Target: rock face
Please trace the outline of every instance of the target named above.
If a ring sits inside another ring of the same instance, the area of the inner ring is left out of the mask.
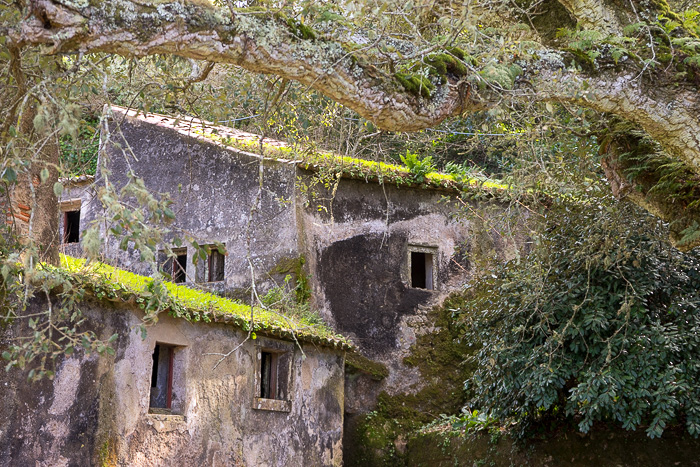
[[[143,116],[114,107],[102,140],[109,138],[99,162],[109,170],[109,182],[118,187],[127,184],[129,170],[136,174],[152,192],[169,193],[175,214],[174,227],[192,235],[200,245],[223,243],[227,249],[221,280],[209,281],[201,269],[207,260],[193,264],[194,248],[182,249],[182,262],[187,272],[184,282],[231,296],[249,298],[252,270],[257,291],[262,294],[291,274],[310,296],[311,304],[335,330],[351,338],[366,361],[384,369],[368,372],[366,364],[350,367],[346,380],[346,412],[349,417],[373,410],[381,393],[394,394],[419,392],[425,383],[417,367],[404,364],[420,336],[436,331],[428,312],[469,281],[481,261],[510,256],[523,236],[501,237],[492,224],[509,222],[515,233],[527,217],[485,196],[481,202],[461,200],[459,191],[376,181],[377,177],[343,172],[339,166],[308,166],[295,160],[283,143],[267,140],[261,145],[257,136],[188,119],[151,114]],[[103,251],[108,261],[136,273],[150,274],[136,252],[119,250],[118,240],[108,240]],[[84,187],[81,229],[99,217],[101,206]],[[261,149],[277,158],[259,156],[240,148]],[[105,181],[98,176],[94,186],[100,187]],[[465,211],[477,214],[469,219]]]
[[[53,381],[27,382],[23,373],[0,373],[0,464],[49,466],[88,465],[154,466],[159,465],[306,465],[325,466],[342,464],[343,390],[344,352],[312,345],[300,344],[262,337],[244,342],[246,334],[231,325],[190,322],[165,316],[141,339],[139,312],[127,307],[92,301],[85,303],[84,311],[94,331],[104,339],[117,332],[114,356],[76,353],[60,362]],[[261,398],[262,360],[267,353],[277,355],[279,399]],[[158,391],[168,392],[168,381],[170,385],[170,408],[154,407]],[[214,368],[221,356],[239,345],[239,349]],[[10,340],[17,329],[10,326],[3,337]],[[172,355],[172,372],[169,363],[170,351]],[[156,347],[161,355],[154,359]]]

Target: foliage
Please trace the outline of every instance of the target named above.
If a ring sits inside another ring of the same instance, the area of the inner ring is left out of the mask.
[[[307,311],[303,314],[294,309],[279,307],[274,311],[264,308],[252,308],[248,305],[209,293],[135,274],[98,262],[88,262],[84,259],[61,256],[61,267],[43,266],[40,270],[42,274],[37,279],[47,285],[46,294],[56,295],[56,299],[65,309],[67,300],[71,303],[70,311],[80,313],[79,306],[86,292],[101,300],[132,302],[145,311],[147,324],[156,323],[161,312],[192,321],[211,321],[222,317],[244,330],[294,336],[301,340],[319,338],[345,343],[345,339],[335,334],[316,316]],[[22,366],[32,361],[33,355],[27,353],[26,347],[10,346],[10,350],[2,356],[11,362],[7,366]],[[82,345],[88,349],[111,352],[110,348],[96,341],[83,340]],[[267,295],[268,301],[280,292],[272,291]],[[64,351],[72,353],[72,344]]]
[[[571,420],[577,423],[580,430],[586,433],[596,421],[618,423],[628,431],[643,426],[650,437],[659,437],[669,425],[684,424],[691,435],[700,435],[700,391],[697,386],[700,370],[698,359],[700,319],[700,256],[696,250],[684,255],[659,238],[664,238],[666,227],[630,204],[620,204],[605,196],[589,204],[554,201],[536,238],[534,251],[524,260],[503,265],[494,274],[483,277],[470,289],[474,299],[456,312],[454,317],[465,326],[464,339],[482,347],[476,358],[480,367],[466,385],[473,394],[472,407],[480,407],[496,417],[518,421],[521,434],[532,434],[532,426],[538,422]]]
[[[508,186],[486,177],[479,173],[474,173],[474,177],[460,177],[456,178],[449,174],[437,172],[432,163],[432,155],[422,159],[416,154],[406,151],[406,156],[399,156],[406,166],[354,157],[344,156],[325,151],[309,149],[303,150],[294,146],[266,141],[260,142],[258,138],[234,138],[220,135],[222,129],[196,128],[193,123],[193,133],[231,147],[253,152],[262,149],[265,156],[278,159],[298,161],[304,169],[322,169],[335,175],[339,173],[347,176],[368,179],[378,179],[382,181],[401,183],[423,183],[438,187],[452,187],[467,190],[473,187],[491,189],[495,191],[507,190]]]
[[[447,415],[443,414],[432,422],[420,428],[419,433],[427,433],[438,430],[449,436],[460,435],[486,430],[497,424],[497,419],[482,411],[476,410],[470,411],[464,409],[460,415]]]
[[[699,176],[686,165],[668,156],[660,146],[637,128],[628,124],[613,121],[606,130],[601,146],[608,149],[607,163],[626,179],[634,190],[630,198],[642,193],[646,200],[654,203],[656,215],[665,220],[670,221],[669,226],[670,237],[675,246],[681,249],[686,249],[696,243],[700,235],[697,221],[700,210],[700,193]]]
[[[144,324],[149,325],[157,322],[159,313],[166,312],[172,316],[195,321],[222,321],[233,324],[244,330],[284,337],[333,345],[348,346],[348,341],[330,330],[319,317],[308,310],[308,306],[282,307],[276,301],[269,308],[254,307],[209,293],[135,274],[98,262],[62,256],[60,267],[44,265],[28,274],[19,266],[13,270],[3,266],[5,315],[0,318],[0,323],[9,324],[21,316],[20,304],[32,312],[26,324],[33,331],[9,344],[1,356],[7,361],[6,367],[31,368],[27,376],[32,380],[53,376],[52,361],[63,355],[70,355],[80,348],[87,352],[114,353],[110,345],[118,336],[114,335],[106,341],[101,341],[92,331],[81,331],[85,324],[82,312],[86,295],[102,300],[132,303],[145,311]],[[46,313],[32,304],[31,297],[24,297],[27,281],[39,286],[32,294],[40,293],[49,305]],[[275,296],[276,291],[268,293],[268,300]],[[144,336],[147,328],[142,326]]]
[[[81,120],[79,130],[75,136],[68,134],[60,138],[60,145],[62,170],[63,176],[95,175],[97,166],[97,160],[99,145],[99,119]]]
[[[272,287],[265,295],[261,297],[261,306],[275,312],[304,323],[308,325],[325,327],[325,324],[319,314],[311,309],[308,301],[310,297],[306,289],[306,285],[305,278],[292,282],[292,275],[286,275],[283,283]]]
[[[405,156],[400,156],[401,160],[408,168],[414,180],[418,183],[422,183],[428,174],[435,170],[432,161],[432,157],[428,156],[421,159],[417,154],[407,151]]]

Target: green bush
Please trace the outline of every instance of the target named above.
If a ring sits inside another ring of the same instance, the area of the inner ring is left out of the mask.
[[[616,423],[629,430],[644,428],[650,437],[659,437],[668,426],[683,424],[691,435],[700,435],[700,251],[684,254],[668,245],[666,226],[637,207],[605,198],[577,205],[556,200],[548,212],[531,254],[518,264],[514,260],[477,282],[472,289],[473,300],[454,313],[465,329],[464,339],[482,348],[477,355],[478,369],[467,385],[473,396],[470,407],[478,407],[503,420],[515,421],[523,434],[531,434],[537,422],[574,422],[585,433],[598,421]]]

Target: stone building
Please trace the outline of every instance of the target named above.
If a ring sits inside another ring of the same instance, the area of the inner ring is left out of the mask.
[[[87,178],[76,180],[62,196],[62,226],[66,251],[77,253],[81,233],[95,221],[104,230],[110,227],[103,220],[105,213],[96,193],[107,182],[119,188],[135,182],[128,174],[141,178],[151,192],[168,194],[175,217],[164,243],[170,242],[175,256],[160,261],[173,280],[233,297],[247,299],[253,284],[260,295],[290,275],[309,294],[312,307],[338,332],[350,338],[357,347],[360,362],[346,377],[345,411],[348,418],[372,410],[381,391],[393,394],[418,391],[423,383],[417,369],[404,363],[418,337],[433,329],[427,311],[443,302],[450,293],[461,288],[473,276],[476,258],[492,255],[507,256],[518,242],[518,235],[508,238],[496,234],[488,223],[513,222],[515,231],[525,215],[511,212],[491,195],[500,188],[474,188],[482,194],[483,202],[462,200],[458,184],[448,178],[432,177],[418,184],[405,169],[322,154],[300,157],[287,144],[193,119],[139,113],[112,106],[103,131],[103,148],[98,166],[107,170],[94,181]],[[104,244],[105,261],[141,274],[152,274],[133,247],[123,251],[113,237]],[[172,241],[182,231],[201,245],[210,245],[213,253],[195,262],[196,250],[191,244],[177,247]],[[364,364],[382,366],[381,377],[364,370]],[[475,221],[466,219],[465,210],[476,212]],[[224,244],[227,254],[217,252],[215,246]]]
[[[105,341],[115,333],[114,355],[78,352],[59,360],[53,381],[27,382],[25,374],[3,372],[0,381],[0,465],[127,465],[131,466],[182,465],[319,465],[342,465],[343,387],[345,340],[332,336],[319,336],[313,332],[295,333],[280,327],[260,325],[255,339],[250,339],[230,314],[213,312],[208,315],[209,322],[181,319],[162,313],[144,337],[141,331],[143,314],[130,294],[107,299],[94,292],[80,304],[89,328]],[[27,331],[22,319],[4,330],[0,345]],[[36,300],[31,304],[35,312],[46,306],[45,300]],[[118,283],[120,278],[107,275],[105,281]],[[234,349],[226,359],[220,357]],[[51,299],[58,303],[59,294]]]

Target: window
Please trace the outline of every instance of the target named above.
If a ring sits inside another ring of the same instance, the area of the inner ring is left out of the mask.
[[[201,260],[197,262],[196,275],[196,282],[220,282],[224,280],[225,276],[225,255],[221,253],[215,245],[209,245],[210,253],[207,255],[206,260]]]
[[[80,209],[76,210],[64,211],[63,226],[63,243],[79,243],[80,223]]]
[[[171,271],[172,283],[182,283],[186,282],[187,274],[187,249],[177,249],[172,251],[176,256],[175,258],[171,258],[172,269]]]
[[[286,347],[286,343],[281,343],[274,348],[258,348],[258,365],[256,377],[254,407],[258,409],[277,411],[291,411],[291,403],[289,396],[292,357],[293,351],[283,351],[281,347]]]
[[[150,404],[150,408],[172,409],[174,353],[173,347],[157,343],[155,346],[153,354],[153,363],[151,381]]]
[[[208,282],[215,282],[224,280],[224,255],[217,250],[213,250],[208,257]]]
[[[176,346],[157,342],[153,350],[149,409],[150,413],[174,414],[180,412],[184,398],[184,375],[182,362],[183,348]]]
[[[437,253],[437,249],[432,247],[412,246],[408,246],[408,271],[410,287],[431,290],[436,290],[437,267],[435,259]]]
[[[278,391],[282,386],[278,384],[279,362],[279,353],[265,352],[264,350],[261,354],[261,389],[259,397],[269,399],[284,399],[284,395],[282,391]]]

